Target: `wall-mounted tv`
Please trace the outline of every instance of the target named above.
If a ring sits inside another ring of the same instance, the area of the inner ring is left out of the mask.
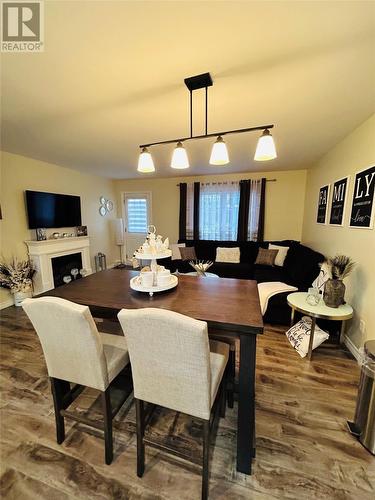
[[[78,226],[82,226],[81,215],[80,197],[78,196],[32,191],[26,190],[26,200],[29,229],[46,228],[54,228]]]

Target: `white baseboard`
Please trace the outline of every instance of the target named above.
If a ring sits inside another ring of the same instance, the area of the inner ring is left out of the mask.
[[[361,358],[360,350],[355,345],[349,337],[345,335],[344,338],[344,343],[348,349],[353,355],[358,362]]]
[[[14,301],[13,298],[10,298],[5,300],[1,302],[0,303],[0,310],[1,310],[14,305]]]

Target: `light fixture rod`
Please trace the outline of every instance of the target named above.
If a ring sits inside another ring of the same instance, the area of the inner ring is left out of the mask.
[[[208,87],[205,87],[205,135],[207,135],[208,131]]]
[[[271,125],[267,125],[245,128],[241,129],[224,131],[207,134],[207,133],[202,135],[192,136],[192,125],[191,128],[191,136],[189,137],[179,138],[151,143],[143,144],[139,146],[140,148],[149,147],[157,145],[177,143],[178,141],[182,142],[190,140],[201,139],[226,135],[230,134],[247,133],[245,132],[257,131],[262,130],[271,129],[275,126],[272,123]]]
[[[194,91],[190,90],[190,138],[194,137],[193,136],[193,92]]]

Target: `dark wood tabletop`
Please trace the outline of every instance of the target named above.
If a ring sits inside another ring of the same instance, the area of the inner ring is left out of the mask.
[[[259,301],[257,286],[255,281],[223,278],[207,278],[194,276],[178,275],[179,283],[175,289],[155,294],[151,297],[146,293],[138,292],[131,289],[128,281],[139,272],[122,269],[111,269],[96,273],[49,291],[43,295],[57,296],[78,303],[90,306],[104,308],[117,311],[123,308],[132,308],[155,307],[174,311],[198,319],[206,321],[211,325],[229,329],[234,326],[238,332],[245,333],[260,334],[263,330],[263,324]]]

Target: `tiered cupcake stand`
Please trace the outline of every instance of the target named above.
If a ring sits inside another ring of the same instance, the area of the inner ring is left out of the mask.
[[[173,288],[177,286],[178,282],[177,276],[170,274],[170,283],[163,285],[157,285],[157,275],[158,271],[157,267],[157,260],[166,258],[171,257],[172,253],[170,249],[157,253],[146,253],[136,252],[135,257],[140,260],[151,260],[150,268],[154,275],[153,282],[153,286],[143,286],[141,283],[141,277],[140,275],[133,277],[130,281],[130,287],[134,290],[141,292],[149,293],[149,296],[152,297],[155,292],[160,292],[168,290]]]

